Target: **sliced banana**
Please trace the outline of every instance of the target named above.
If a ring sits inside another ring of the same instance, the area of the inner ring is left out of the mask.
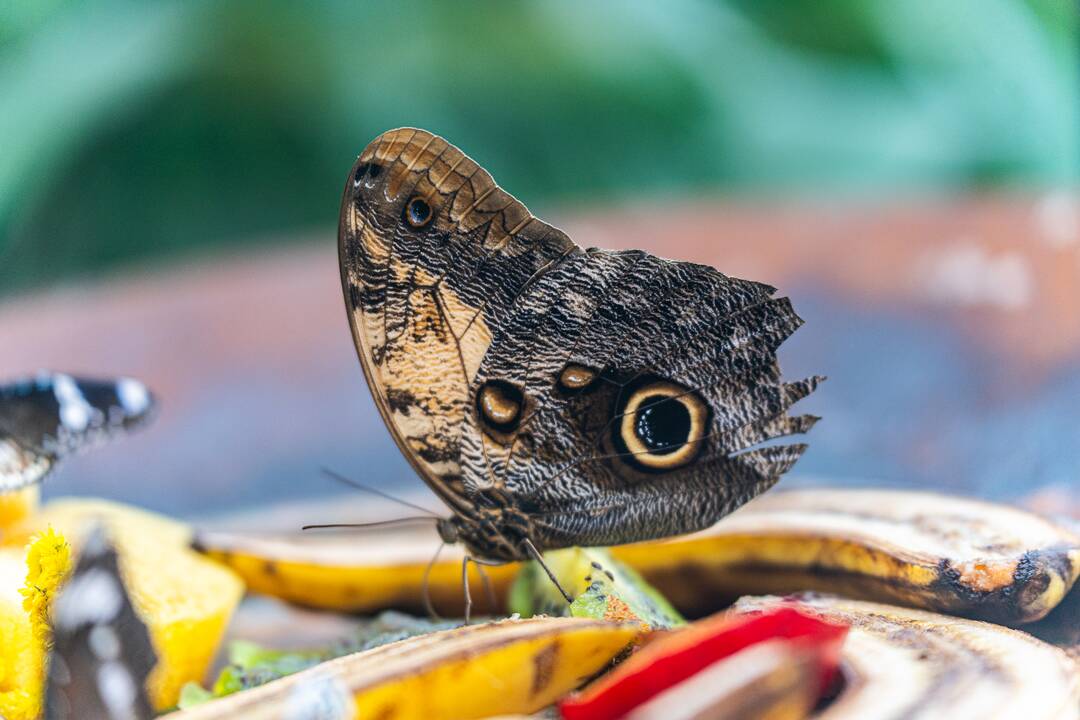
[[[502,714],[529,713],[545,708],[601,670],[639,636],[639,626],[573,618],[535,618],[468,626],[407,639],[330,661],[270,683],[166,716],[170,720],[276,720],[378,718],[438,720],[465,720]]]
[[[638,571],[685,615],[702,616],[717,611],[741,595],[819,591],[981,618],[1014,625],[1041,619],[1063,599],[1080,574],[1080,535],[1031,513],[988,502],[908,491],[812,489],[765,494],[703,533],[612,548],[612,556]],[[366,613],[390,607],[423,612],[424,573],[440,542],[435,532],[427,528],[344,536],[322,535],[268,539],[219,533],[199,535],[196,546],[241,574],[250,589],[309,606]],[[440,613],[461,612],[461,549],[447,546],[429,572],[427,588]],[[510,564],[486,569],[500,603],[519,566]],[[472,597],[486,597],[478,575],[473,575]]]
[[[844,646],[841,665],[846,684],[838,697],[816,717],[822,720],[914,720],[936,718],[952,720],[1074,720],[1080,716],[1080,666],[1063,651],[1022,632],[989,623],[959,619],[923,611],[831,597],[806,595],[793,598],[749,597],[739,600],[731,612],[755,612],[793,601],[827,619],[848,624],[851,628]]]
[[[234,570],[247,584],[248,591],[276,597],[304,607],[369,614],[392,608],[418,614],[426,614],[425,595],[439,615],[461,617],[465,605],[462,584],[462,549],[453,545],[439,549],[440,541],[433,529],[398,529],[358,534],[265,534],[198,531],[193,546],[199,551]],[[470,592],[475,602],[474,612],[499,615],[504,611],[506,592],[521,567],[518,563],[483,567],[469,563]]]

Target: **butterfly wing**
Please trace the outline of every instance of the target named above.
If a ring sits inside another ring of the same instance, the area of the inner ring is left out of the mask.
[[[66,455],[91,447],[141,424],[152,414],[154,403],[152,396],[142,383],[131,379],[100,381],[73,377],[62,373],[42,373],[34,378],[0,386],[0,492],[12,491],[40,481]]]
[[[705,266],[666,260],[639,251],[619,252],[592,250],[569,258],[545,274],[513,306],[506,322],[498,328],[473,383],[476,398],[494,391],[519,403],[520,411],[514,424],[496,423],[483,402],[465,421],[462,444],[466,487],[476,494],[495,487],[529,520],[531,540],[541,547],[617,544],[690,532],[707,526],[772,485],[802,455],[805,445],[757,445],[778,437],[807,431],[818,418],[787,415],[788,408],[815,388],[820,378],[782,382],[775,349],[802,323],[786,298],[773,298],[773,287],[729,277]]]
[[[157,661],[147,629],[135,613],[119,572],[117,554],[98,527],[83,544],[76,569],[54,602],[51,613],[54,642],[47,675],[45,720],[148,720],[154,716],[145,688],[145,681]]]
[[[340,265],[347,312],[361,363],[375,401],[396,442],[421,476],[455,511],[466,512],[469,506],[461,480],[460,437],[463,419],[471,410],[470,387],[496,329],[506,322],[506,313],[535,278],[564,257],[581,251],[561,232],[537,219],[519,202],[498,187],[487,172],[445,140],[422,130],[407,128],[385,132],[362,152],[345,185],[339,228]]]

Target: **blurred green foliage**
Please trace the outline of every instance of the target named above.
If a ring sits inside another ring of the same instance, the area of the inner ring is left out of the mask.
[[[341,187],[353,158],[374,135],[390,127],[415,124],[445,135],[488,167],[502,184],[534,206],[717,191],[752,193],[880,193],[1075,184],[1080,163],[1080,88],[1075,0],[644,0],[286,2],[282,0],[0,0],[0,293],[148,258],[174,258],[209,246],[282,240],[335,226]]]

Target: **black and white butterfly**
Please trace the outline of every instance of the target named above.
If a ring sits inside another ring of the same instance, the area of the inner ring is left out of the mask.
[[[145,689],[146,680],[157,661],[147,628],[136,614],[119,572],[118,555],[99,526],[93,530],[82,545],[75,571],[53,603],[51,614],[54,643],[49,662],[46,689],[45,720],[148,720],[154,714]]]
[[[41,372],[35,376],[0,386],[0,492],[9,492],[40,482],[62,458],[70,454],[96,445],[142,424],[152,415],[155,405],[154,398],[145,385],[135,379],[92,380],[61,373]]]

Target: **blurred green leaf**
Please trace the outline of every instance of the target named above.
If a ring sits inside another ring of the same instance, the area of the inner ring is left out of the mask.
[[[502,184],[531,205],[590,203],[677,193],[876,193],[1076,184],[1080,170],[1080,100],[1076,6],[1066,0],[910,0],[731,0],[451,3],[422,0],[293,4],[282,0],[7,2],[0,10],[0,293],[150,258],[174,258],[225,244],[261,250],[267,239],[331,234],[344,173],[367,141],[389,127],[417,124],[443,134],[487,166]]]

